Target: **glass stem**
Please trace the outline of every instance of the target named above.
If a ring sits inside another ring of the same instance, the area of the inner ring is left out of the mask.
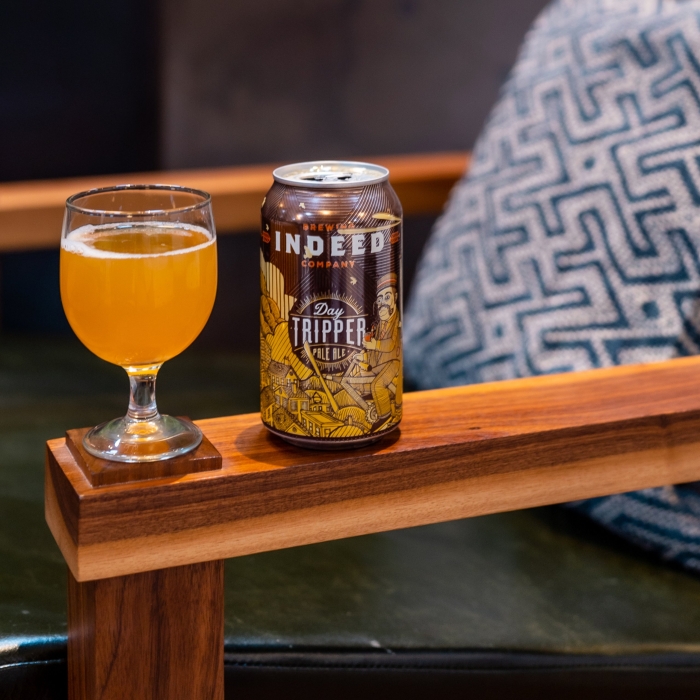
[[[155,387],[157,375],[160,365],[144,368],[130,368],[126,369],[129,376],[130,386],[130,397],[127,415],[128,420],[140,422],[156,420],[160,417],[156,403]]]

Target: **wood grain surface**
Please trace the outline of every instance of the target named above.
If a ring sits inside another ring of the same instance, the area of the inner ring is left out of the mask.
[[[223,560],[79,584],[69,572],[68,599],[68,679],[70,700],[224,700],[223,656],[224,646],[223,614],[224,610]]]
[[[171,459],[150,462],[128,463],[113,461],[97,458],[87,452],[83,445],[83,438],[90,428],[68,430],[66,434],[66,444],[76,462],[92,486],[96,487],[113,484],[138,481],[156,478],[169,477],[220,469],[222,468],[222,456],[204,434],[201,445],[191,452]]]
[[[223,234],[255,230],[260,224],[260,209],[262,199],[272,183],[272,170],[280,164],[262,165],[215,169],[154,172],[0,184],[0,252],[59,246],[65,201],[72,194],[94,188],[126,183],[148,184],[153,183],[179,184],[207,191],[212,195],[215,220],[218,232]],[[382,164],[390,169],[390,180],[403,204],[405,215],[436,214],[440,212],[454,183],[460,178],[468,166],[469,156],[468,152],[451,152],[411,155],[377,156],[358,159]]]
[[[197,422],[224,457],[221,471],[92,488],[61,438],[48,442],[46,508],[48,523],[77,580],[89,580],[454,519],[700,479],[700,356],[647,365],[622,367],[406,394],[400,432],[371,447],[342,452],[319,452],[295,448],[270,435],[261,425],[258,413]]]

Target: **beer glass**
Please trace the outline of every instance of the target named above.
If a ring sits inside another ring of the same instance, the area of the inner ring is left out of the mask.
[[[216,237],[209,195],[205,192],[169,185],[124,185],[86,191],[67,199],[60,253],[60,280],[62,304],[69,322],[76,335],[94,354],[125,369],[130,380],[130,398],[127,414],[91,429],[84,438],[84,447],[93,456],[123,462],[144,462],[173,458],[199,446],[203,434],[191,421],[158,413],[155,396],[156,375],[163,363],[188,347],[202,330],[210,314],[215,298],[217,279]]]

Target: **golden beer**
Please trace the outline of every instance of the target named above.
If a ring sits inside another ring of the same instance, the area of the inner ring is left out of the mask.
[[[216,242],[212,234],[202,228],[183,224],[161,224],[154,222],[134,225],[85,226],[69,233],[62,241],[60,268],[61,297],[69,323],[82,342],[94,353],[106,361],[125,367],[137,367],[158,365],[180,353],[192,343],[205,325],[213,306],[217,284]]]

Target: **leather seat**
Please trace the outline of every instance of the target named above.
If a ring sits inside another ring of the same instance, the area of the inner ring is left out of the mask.
[[[226,697],[259,698],[281,693],[290,698],[465,697],[547,697],[558,692],[572,698],[651,698],[672,691],[676,698],[696,697],[700,686],[700,578],[660,563],[612,537],[574,513],[555,507],[497,515],[244,557],[226,563]],[[68,428],[91,424],[124,412],[128,384],[121,370],[102,363],[76,342],[4,340],[0,348],[0,698],[66,698],[66,660],[65,565],[43,520],[43,442]],[[159,404],[164,411],[201,417],[257,410],[257,357],[208,354],[194,349],[164,367],[159,388]]]

